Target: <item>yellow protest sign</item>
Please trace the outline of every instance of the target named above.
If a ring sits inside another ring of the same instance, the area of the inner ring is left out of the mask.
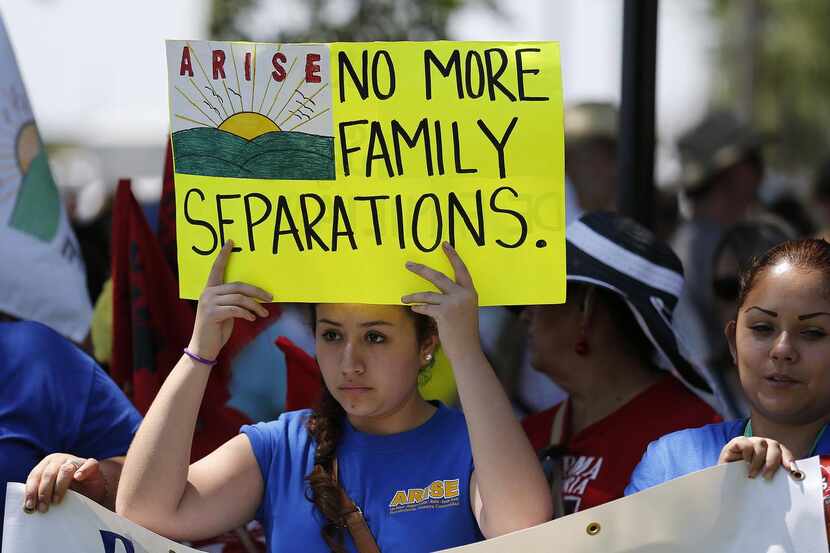
[[[428,284],[406,270],[403,263],[413,259],[453,275],[440,246],[443,240],[453,244],[472,272],[482,306],[564,302],[565,272],[562,99],[558,43],[444,42],[291,44],[167,41],[167,51],[176,193],[180,287],[182,298],[198,298],[217,250],[229,238],[236,245],[228,269],[228,279],[250,282],[271,291],[279,301],[399,304],[401,295],[428,288]]]

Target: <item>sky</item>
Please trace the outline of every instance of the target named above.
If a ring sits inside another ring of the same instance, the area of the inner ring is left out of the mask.
[[[17,56],[41,134],[46,142],[79,142],[92,145],[105,144],[141,145],[164,144],[168,118],[164,40],[168,38],[204,38],[208,19],[204,0],[145,0],[130,2],[118,0],[0,0],[0,10]]]
[[[139,2],[87,0],[0,0],[0,9],[15,49],[44,141],[99,145],[156,146],[164,143],[168,120],[164,38],[205,38],[208,0],[143,0]],[[496,16],[479,7],[464,8],[451,20],[451,38],[491,40],[560,40],[565,102],[588,100],[619,100],[621,61],[622,0],[505,0],[501,2],[504,17]],[[709,86],[708,63],[715,37],[706,17],[707,0],[664,0],[660,5],[658,72],[658,136],[667,141],[692,124],[706,107]],[[272,7],[260,20],[262,25],[295,24],[301,14],[289,12],[302,9],[297,3],[280,1],[281,19]]]

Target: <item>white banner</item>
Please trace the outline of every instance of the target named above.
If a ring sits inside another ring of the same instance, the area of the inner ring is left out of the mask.
[[[523,531],[472,545],[448,550],[459,553],[559,553],[692,553],[707,552],[730,553],[827,553],[828,547],[823,509],[822,484],[818,461],[817,457],[799,462],[807,478],[800,482],[780,470],[770,483],[761,479],[748,480],[744,463],[714,467],[673,481],[626,498]],[[197,553],[192,549],[172,542],[118,516],[76,493],[69,492],[61,505],[51,508],[47,514],[25,514],[22,509],[23,484],[9,483],[7,487],[2,553],[36,553],[56,551],[67,553]]]
[[[0,272],[0,311],[22,318],[36,320],[49,326],[79,343],[86,337],[92,315],[92,309],[86,286],[85,271],[79,247],[71,228],[48,165],[46,151],[40,137],[6,29],[0,19],[0,258],[2,265]]]
[[[633,495],[526,530],[472,545],[447,550],[443,553],[497,553],[510,552],[535,553],[702,553],[828,553],[828,546],[823,507],[822,481],[818,456],[798,463],[806,478],[799,482],[782,470],[778,470],[773,480],[747,479],[747,464],[737,462],[700,471]]]
[[[17,483],[7,483],[2,546],[0,550],[4,553],[40,553],[49,552],[72,553],[199,553],[198,551],[162,537],[110,511],[70,489],[60,505],[52,506],[46,514],[37,513],[27,514],[23,511],[24,485]]]

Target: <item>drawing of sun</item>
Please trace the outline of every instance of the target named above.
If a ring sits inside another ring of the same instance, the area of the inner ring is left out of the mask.
[[[18,137],[16,141],[16,157],[21,173],[26,174],[29,170],[33,161],[41,151],[41,147],[40,138],[36,126],[33,121],[28,121],[22,125],[18,133]]]
[[[226,119],[219,125],[218,129],[234,134],[247,140],[251,140],[261,135],[271,132],[276,132],[281,130],[277,124],[267,117],[258,113],[244,112],[235,114]]]
[[[176,172],[196,175],[247,178],[329,180],[334,179],[334,164],[330,93],[325,94],[330,84],[327,74],[320,79],[304,60],[309,54],[299,45],[293,45],[284,52],[282,45],[218,43],[194,43],[186,42],[168,49],[168,57],[177,56],[170,67],[171,101],[173,120],[173,142]],[[265,53],[265,63],[256,53],[270,46],[272,50]]]
[[[13,80],[0,88],[0,205],[9,195],[15,199],[7,204],[11,206],[8,223],[11,228],[37,240],[49,243],[54,239],[58,231],[61,215],[61,201],[48,164],[47,154],[41,140],[22,82]]]

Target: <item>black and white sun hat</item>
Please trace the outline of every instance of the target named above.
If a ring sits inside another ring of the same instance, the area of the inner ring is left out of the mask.
[[[672,326],[672,315],[682,290],[684,282],[682,263],[668,245],[657,239],[651,232],[634,221],[621,215],[607,212],[591,212],[569,225],[566,230],[566,251],[567,281],[590,284],[618,293],[629,307],[642,330],[656,349],[658,365],[670,371],[692,389],[711,403],[716,402],[711,379],[682,353],[679,341]]]

